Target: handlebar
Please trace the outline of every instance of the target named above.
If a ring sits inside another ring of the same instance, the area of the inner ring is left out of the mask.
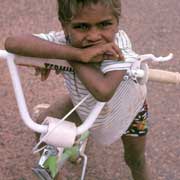
[[[46,133],[47,131],[47,126],[43,125],[40,125],[34,122],[31,118],[29,114],[25,100],[24,94],[22,88],[19,76],[17,68],[14,62],[15,55],[12,54],[2,50],[0,50],[0,58],[6,59],[12,81],[13,86],[15,94],[16,99],[18,106],[21,117],[26,125],[31,129],[37,132],[42,133]]]
[[[32,130],[42,134],[46,134],[49,130],[49,126],[46,124],[41,125],[34,122],[29,115],[25,100],[18,72],[16,65],[31,66],[42,67],[57,70],[62,70],[73,71],[72,67],[70,65],[67,61],[63,60],[53,59],[47,59],[39,58],[25,57],[12,54],[4,50],[0,50],[0,58],[8,60],[7,61],[7,62],[12,81],[14,89],[17,102],[21,117],[25,124]],[[130,69],[129,74],[135,77],[140,80],[140,83],[142,80],[142,83],[147,82],[147,80],[155,81],[167,83],[172,83],[179,84],[180,82],[180,73],[176,72],[162,71],[164,70],[149,69],[146,63],[144,65],[138,67],[140,68]],[[75,136],[82,134],[90,128],[94,122],[101,111],[105,104],[104,102],[97,102],[96,106],[94,108],[89,115],[83,124],[76,128],[75,132]],[[148,56],[150,58],[158,59],[158,61],[162,61],[164,57],[157,58],[152,55],[150,56],[146,55],[142,55],[141,57],[140,55],[140,61],[148,60]],[[164,58],[164,60],[168,60],[172,57],[171,53],[170,55]],[[128,70],[130,68],[131,68],[129,64]]]
[[[27,126],[34,131],[42,134],[47,133],[48,129],[48,125],[40,125],[34,122],[31,118],[28,111],[23,91],[18,72],[16,65],[16,64],[20,65],[31,66],[36,66],[45,67],[49,63],[51,68],[52,66],[52,69],[57,69],[57,66],[62,67],[66,66],[70,70],[71,66],[65,61],[64,60],[61,64],[57,59],[50,60],[39,58],[34,58],[19,56],[9,53],[8,52],[4,50],[0,50],[0,58],[8,60],[7,61],[7,62],[12,81],[16,99],[20,113],[22,119]],[[77,135],[83,134],[86,131],[91,127],[103,107],[105,103],[99,102],[98,102],[84,123],[78,127],[77,128]],[[26,58],[26,60],[23,59]]]
[[[180,84],[180,73],[178,72],[172,72],[156,69],[149,69],[149,77],[148,79],[152,81],[167,83]]]

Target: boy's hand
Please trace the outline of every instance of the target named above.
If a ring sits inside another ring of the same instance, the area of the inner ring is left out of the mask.
[[[35,76],[36,76],[40,75],[41,77],[41,81],[43,81],[47,80],[47,79],[49,76],[51,70],[46,68],[35,67]]]
[[[93,62],[100,62],[104,60],[116,60],[123,61],[124,59],[124,57],[122,53],[120,48],[114,43],[108,43],[104,45],[98,45],[89,47],[82,49],[81,58],[80,58],[82,62],[86,63]]]

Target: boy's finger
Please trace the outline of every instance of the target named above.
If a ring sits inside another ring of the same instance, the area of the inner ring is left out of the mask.
[[[37,76],[41,73],[41,69],[39,67],[35,67],[35,71],[34,75]]]
[[[112,58],[110,59],[117,60],[121,60],[121,62],[124,58],[122,54],[118,52],[121,50],[118,51],[118,49],[111,48],[111,49],[103,54],[103,59],[105,59],[106,60]]]
[[[41,69],[41,81],[45,81],[49,76],[51,70],[50,69],[46,69],[45,68]]]
[[[124,54],[119,54],[118,57],[119,62],[120,61],[124,61],[125,59],[123,55]]]
[[[106,54],[106,52],[103,56],[103,60],[117,60],[117,55],[111,54]]]
[[[114,44],[113,47],[113,48],[115,51],[117,55],[118,60],[119,60],[123,61],[124,59],[124,57],[121,50],[118,46]]]

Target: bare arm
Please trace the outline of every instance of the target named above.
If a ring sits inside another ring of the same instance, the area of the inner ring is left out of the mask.
[[[80,56],[80,49],[65,45],[62,45],[47,41],[37,37],[30,34],[25,34],[27,35],[14,36],[7,38],[5,42],[5,49],[10,52],[16,54],[24,56],[37,57],[41,58],[64,59],[74,61],[78,60]]]
[[[95,46],[87,48],[81,49],[75,48],[70,46],[57,44],[46,40],[41,39],[32,35],[23,35],[19,36],[9,37],[5,43],[5,48],[9,51],[13,53],[25,56],[37,57],[46,58],[50,58],[65,59],[71,62],[77,73],[79,77],[83,83],[93,95],[96,99],[102,101],[106,101],[110,99],[114,93],[117,87],[122,79],[124,72],[120,71],[116,71],[107,73],[108,74],[103,74],[100,70],[96,69],[92,64],[88,64],[86,62],[99,62],[105,59],[123,59],[122,53],[118,47],[113,43],[108,43],[104,45]],[[77,63],[79,61],[87,64],[81,63]]]
[[[75,63],[71,63],[71,64],[74,68],[79,78],[86,87],[97,100],[102,101],[107,101],[112,97],[115,92],[116,89],[122,80],[124,75],[125,75],[126,71],[112,71],[105,74],[104,74],[97,68],[91,64]]]
[[[116,59],[121,58],[122,58],[122,54],[120,52],[119,48],[113,43],[108,43],[104,45],[100,45],[92,47],[86,48],[76,48],[69,45],[63,45],[48,41],[35,36],[30,34],[24,34],[26,35],[14,36],[10,37],[6,39],[5,44],[5,49],[10,52],[16,54],[24,56],[37,57],[41,58],[56,59],[62,59],[70,61],[81,62],[85,63],[92,62],[100,62],[105,59],[104,54],[108,58],[112,59],[112,58],[116,57]]]

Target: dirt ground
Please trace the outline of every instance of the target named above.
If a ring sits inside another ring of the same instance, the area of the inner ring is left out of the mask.
[[[156,68],[173,71],[180,71],[180,4],[178,0],[150,0],[146,1],[142,0],[122,0],[123,15],[121,21],[121,28],[127,32],[131,39],[135,50],[140,54],[147,53],[153,53],[157,55],[166,55],[170,52],[174,53],[174,61],[150,66]],[[150,82],[148,84],[148,99],[150,111],[149,126],[149,131],[147,139],[147,160],[152,172],[153,180],[180,180],[180,101],[178,100],[180,96],[180,86]],[[0,63],[0,156],[0,180],[35,180],[31,172],[31,167],[33,167],[38,160],[38,156],[32,154],[32,149],[35,144],[34,136],[33,132],[24,125],[19,115],[9,75],[5,62],[1,60]],[[56,14],[56,1],[40,0],[33,0],[29,1],[19,0],[0,0],[0,49],[4,48],[4,41],[9,35],[25,33],[34,33],[47,32],[53,30],[58,31],[60,28]],[[103,148],[98,145],[91,139],[88,145],[87,152],[89,159],[86,180],[130,180],[131,178],[129,171],[124,162],[123,157],[123,150],[121,141],[115,143],[110,147]],[[39,103],[51,103],[59,96],[63,95],[65,92],[63,85],[63,80],[61,76],[57,76],[52,73],[48,81],[42,82],[37,78],[33,76],[34,69],[20,68],[22,82],[25,92],[29,109],[32,113],[32,108]],[[80,173],[80,166],[68,165],[66,172],[68,179],[73,180],[79,179]]]

